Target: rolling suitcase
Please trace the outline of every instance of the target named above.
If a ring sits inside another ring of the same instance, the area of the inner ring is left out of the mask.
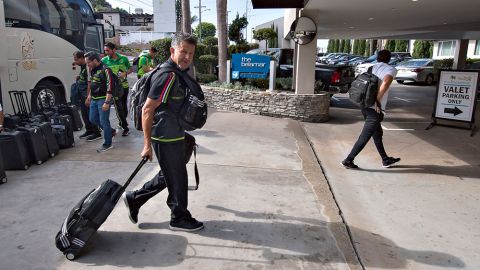
[[[68,260],[75,260],[81,253],[83,248],[92,236],[104,222],[112,211],[125,189],[129,184],[141,168],[147,161],[145,157],[128,179],[123,186],[110,179],[104,182],[98,187],[94,189],[79,201],[70,212],[63,223],[60,230],[57,234],[55,238],[56,247],[63,252]]]
[[[65,115],[70,115],[72,120],[72,123],[74,131],[78,131],[82,129],[83,128],[83,124],[81,118],[77,105],[68,104],[66,105],[58,105],[57,110],[58,114]]]
[[[44,122],[40,123],[33,123],[30,125],[34,126],[39,127],[46,142],[47,147],[50,157],[53,157],[58,154],[60,149],[53,131],[51,124],[47,122]]]
[[[7,178],[4,165],[4,161],[3,156],[0,151],[0,184],[6,183],[7,182]]]
[[[16,130],[12,131],[4,131],[0,133],[0,151],[4,158],[4,162],[5,170],[27,170],[30,164],[30,158],[27,145],[26,139],[23,133],[19,131]]]
[[[45,138],[40,128],[36,126],[28,126],[18,127],[17,130],[23,132],[26,138],[27,146],[30,156],[31,161],[39,165],[48,160],[50,156]]]
[[[56,114],[50,118],[52,128],[58,144],[61,149],[66,148],[73,147],[75,143],[74,138],[73,131],[73,127],[71,117],[68,115],[62,115]]]

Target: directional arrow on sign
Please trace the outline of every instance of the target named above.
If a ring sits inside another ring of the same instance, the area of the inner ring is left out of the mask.
[[[444,113],[449,114],[453,114],[455,116],[462,113],[463,111],[459,109],[459,108],[455,106],[454,108],[444,108]]]

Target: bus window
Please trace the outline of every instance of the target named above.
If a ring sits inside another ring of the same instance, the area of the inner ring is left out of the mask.
[[[93,51],[98,53],[102,53],[103,51],[103,40],[99,38],[103,37],[103,29],[102,25],[91,25],[86,28],[85,39],[85,51]]]
[[[31,19],[30,20],[31,13],[29,7],[28,0],[4,0],[4,8],[5,20],[6,26],[11,27],[23,27],[21,28],[29,27]]]

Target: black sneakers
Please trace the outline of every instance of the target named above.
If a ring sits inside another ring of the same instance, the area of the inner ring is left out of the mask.
[[[170,227],[169,225],[170,230],[174,231],[178,231],[193,232],[198,231],[204,228],[204,227],[203,223],[196,220],[195,218],[190,217],[188,218],[182,219],[178,221],[170,221]]]
[[[129,135],[129,129],[124,129],[122,133],[122,136],[125,137]]]
[[[99,140],[103,137],[99,134],[91,134],[85,138],[87,140],[85,141],[92,142],[98,140]]]
[[[388,168],[390,167],[401,160],[402,159],[398,158],[388,157],[387,159],[382,161],[383,166],[384,168]]]
[[[359,167],[352,162],[354,161],[350,161],[344,160],[340,163],[347,169],[358,169]]]
[[[85,132],[81,135],[80,134],[79,139],[85,139],[91,135],[93,133],[91,133],[87,131]]]
[[[132,223],[136,224],[138,222],[138,218],[139,208],[134,207],[132,200],[133,194],[133,193],[134,192],[128,191],[123,194],[123,200],[126,206],[129,211],[129,219],[130,219]]]

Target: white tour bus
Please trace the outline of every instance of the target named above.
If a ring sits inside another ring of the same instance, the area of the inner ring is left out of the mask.
[[[91,3],[87,0],[0,0],[0,23],[0,35],[0,96],[5,112],[14,114],[8,91],[27,91],[32,110],[50,105],[62,103],[69,100],[71,86],[79,72],[79,69],[73,70],[72,65],[73,60],[72,55],[76,50],[103,52],[104,38],[102,24],[98,24]]]

